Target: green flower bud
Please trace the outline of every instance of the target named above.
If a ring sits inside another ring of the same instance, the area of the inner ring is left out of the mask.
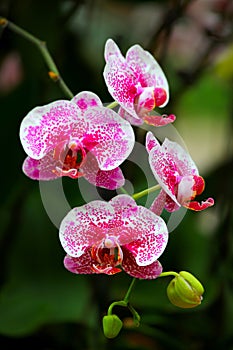
[[[169,284],[167,288],[167,294],[169,299],[171,303],[179,307],[184,308],[192,308],[197,306],[201,303],[202,299],[202,294],[204,293],[204,289],[201,283],[190,273],[185,271],[181,271]]]
[[[115,338],[119,333],[123,325],[122,321],[120,319],[117,315],[113,314],[111,315],[107,315],[103,317],[103,327],[104,335],[108,338]]]

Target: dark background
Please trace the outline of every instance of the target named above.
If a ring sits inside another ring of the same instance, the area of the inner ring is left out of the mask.
[[[155,1],[64,1],[0,0],[0,14],[46,42],[64,80],[74,94],[87,89],[98,94],[103,102],[112,102],[102,76],[104,64],[103,52],[106,39],[110,37],[115,40],[124,54],[131,45],[137,43],[154,54],[166,73],[170,85],[171,99],[164,112],[177,114],[175,125],[206,181],[206,188],[202,198],[215,197],[215,206],[201,213],[188,212],[179,226],[171,234],[168,247],[160,260],[166,270],[188,270],[201,280],[205,288],[203,304],[195,309],[183,310],[171,305],[166,296],[166,288],[169,278],[152,281],[137,281],[131,301],[142,317],[140,328],[133,328],[126,310],[115,310],[125,322],[125,327],[116,339],[109,341],[102,336],[101,319],[111,302],[123,297],[132,279],[123,273],[113,276],[76,276],[65,270],[62,263],[64,252],[58,240],[58,232],[49,219],[41,201],[38,183],[26,178],[20,169],[25,156],[18,135],[21,120],[33,107],[66,97],[58,85],[49,79],[47,68],[38,48],[8,29],[1,30],[0,45],[1,190],[0,239],[0,349],[8,349],[13,346],[28,349],[132,350],[169,349],[178,350],[233,349],[233,289],[232,194],[233,179],[232,148],[233,114],[232,95],[233,60],[232,25],[233,4],[231,0]],[[83,204],[73,182],[68,180],[63,181],[71,202],[75,205]],[[134,180],[138,189],[145,189],[144,177],[139,175]],[[129,163],[124,169],[126,177],[133,173]]]

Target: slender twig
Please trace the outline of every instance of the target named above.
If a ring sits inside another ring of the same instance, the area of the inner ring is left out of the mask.
[[[55,82],[58,83],[59,86],[68,98],[73,98],[73,94],[66,84],[65,83],[61,76],[57,67],[50,53],[47,48],[46,42],[39,39],[25,30],[6,19],[7,18],[0,17],[0,25],[4,28],[6,27],[15,33],[19,35],[35,45],[39,50],[49,70],[48,75],[49,73],[49,77]]]

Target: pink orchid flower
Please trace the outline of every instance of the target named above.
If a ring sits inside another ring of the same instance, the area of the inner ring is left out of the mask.
[[[129,123],[125,121],[114,111],[103,106],[98,96],[90,92],[81,92],[74,97],[71,101],[65,100],[60,100],[53,102],[41,107],[37,107],[28,113],[21,123],[20,132],[20,138],[24,149],[28,156],[25,160],[23,166],[23,170],[26,175],[33,179],[40,180],[48,180],[55,179],[62,176],[68,176],[75,179],[82,176],[95,185],[109,189],[115,189],[124,185],[124,177],[119,166],[128,156],[131,152],[133,148],[135,140],[133,129]]]
[[[77,208],[72,209],[63,220],[61,224],[59,234],[61,243],[67,254],[64,260],[65,267],[70,271],[77,274],[93,274],[91,273],[113,275],[123,270],[127,273],[136,278],[153,279],[159,276],[162,271],[162,266],[157,260],[163,252],[167,244],[168,238],[168,233],[166,225],[162,218],[161,218],[148,209],[142,206],[137,206],[136,202],[128,195],[119,195],[107,202],[96,200]]]
[[[162,189],[157,197],[152,204],[150,209],[158,215],[160,215],[164,207],[169,213],[177,210],[182,206],[195,211],[200,211],[206,209],[214,204],[214,201],[211,197],[201,203],[194,201],[195,197],[203,192],[205,185],[204,179],[199,174],[197,167],[188,153],[178,144],[167,139],[167,137],[161,146],[155,137],[148,131],[146,139],[146,147],[149,154],[149,160],[150,166],[155,177]]]
[[[167,103],[169,99],[169,89],[167,80],[160,66],[151,54],[138,45],[133,46],[126,52],[126,58],[124,58],[115,42],[111,39],[108,39],[105,46],[105,57],[106,63],[103,74],[107,86],[110,94],[120,105],[121,107],[118,113],[132,124],[137,125],[143,124],[143,122],[156,126],[161,126],[172,122],[176,119],[174,115],[167,116],[153,115],[150,112],[156,107],[164,107]]]

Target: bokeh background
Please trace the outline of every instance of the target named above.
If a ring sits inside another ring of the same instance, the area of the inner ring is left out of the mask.
[[[115,310],[124,321],[124,328],[116,339],[107,341],[102,334],[101,319],[111,302],[123,297],[131,281],[130,277],[123,273],[113,276],[76,276],[63,269],[64,252],[58,240],[58,230],[50,221],[41,201],[38,183],[27,178],[20,170],[25,156],[20,143],[18,133],[21,120],[33,107],[66,97],[58,85],[49,79],[47,68],[37,47],[6,28],[0,34],[1,189],[0,220],[0,349],[8,349],[13,346],[24,349],[111,350],[176,350],[233,349],[233,234],[232,230],[233,166],[232,158],[233,106],[233,53],[232,30],[233,2],[229,0],[152,1],[128,0],[123,1],[103,0],[64,1],[0,0],[0,14],[46,42],[63,78],[74,94],[84,90],[96,92],[104,102],[112,102],[101,74],[104,66],[103,52],[106,39],[112,37],[124,52],[136,42],[152,53],[163,67],[170,84],[171,99],[164,112],[177,114],[175,125],[206,181],[206,188],[202,198],[214,197],[217,204],[213,207],[200,213],[188,212],[179,226],[171,233],[168,247],[160,260],[166,270],[189,270],[202,281],[205,287],[204,301],[198,308],[189,310],[179,309],[170,304],[166,296],[166,286],[171,279],[167,278],[150,281],[138,281],[132,294],[131,301],[142,317],[140,328],[133,328],[129,313],[121,309]],[[123,168],[125,175],[140,191],[146,186],[142,171],[128,162]],[[65,179],[64,186],[71,205],[83,205],[78,186],[75,192],[73,180]]]

